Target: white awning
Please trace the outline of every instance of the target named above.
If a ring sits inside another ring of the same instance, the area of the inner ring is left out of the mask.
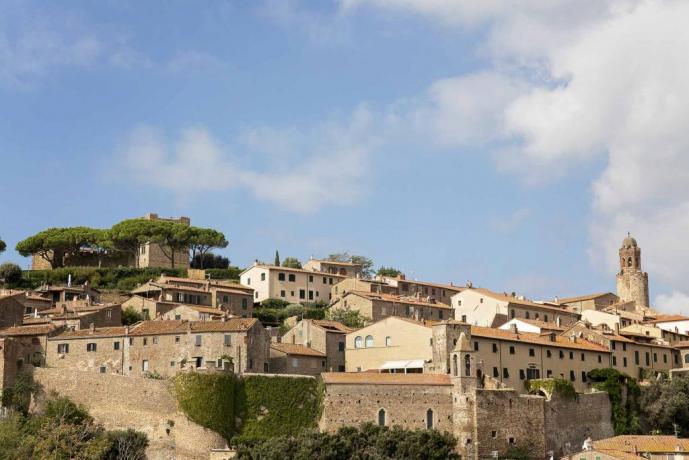
[[[420,359],[418,360],[412,360],[392,361],[388,361],[383,364],[380,368],[381,370],[394,369],[415,369],[424,367],[424,360]]]

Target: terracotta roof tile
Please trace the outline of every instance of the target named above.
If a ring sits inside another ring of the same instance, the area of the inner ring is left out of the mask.
[[[450,376],[447,374],[408,374],[386,373],[374,373],[365,372],[361,373],[322,373],[321,375],[325,384],[364,384],[387,385],[411,385],[434,386],[451,386]]]
[[[0,329],[0,336],[23,336],[42,335],[46,335],[51,333],[61,328],[57,325],[51,324],[39,324],[37,325],[28,325],[18,326]]]
[[[574,302],[594,299],[605,296],[610,295],[614,295],[613,293],[607,292],[603,292],[601,293],[597,293],[585,295],[570,297],[562,298],[558,298],[557,301],[553,300],[554,304],[555,303],[561,304]]]
[[[371,300],[376,300],[408,305],[423,306],[448,310],[452,310],[452,307],[442,303],[432,303],[409,297],[390,294],[376,293],[365,291],[353,291],[355,290],[346,292],[345,296],[350,294],[359,296]]]
[[[320,272],[313,270],[300,269],[285,267],[278,266],[265,264],[258,264],[247,268],[241,273],[244,273],[251,269],[255,267],[268,269],[269,270],[290,272],[294,272],[320,276],[332,277],[342,279],[348,278],[346,275],[342,275],[330,273]]]
[[[521,305],[550,311],[554,311],[571,315],[574,314],[570,311],[560,307],[546,305],[528,300],[524,299],[524,300],[508,295],[495,292],[485,288],[469,288],[472,290],[498,300],[516,305]]]
[[[689,452],[689,439],[685,438],[676,438],[675,436],[665,435],[621,435],[592,442],[595,449],[615,450],[626,452],[632,452],[636,451],[644,453],[670,453],[678,452],[685,453]],[[680,451],[675,450],[679,446]]]
[[[300,344],[280,343],[271,343],[270,348],[286,354],[291,355],[311,356],[316,357],[323,357],[327,356],[323,353],[313,349]]]
[[[126,335],[126,327],[122,326],[117,327],[107,327],[95,328],[94,330],[88,329],[83,329],[72,331],[67,331],[48,339],[51,340],[57,340],[72,339],[85,338],[122,337]]]
[[[571,341],[570,338],[560,335],[555,334],[555,342],[551,341],[549,336],[534,333],[522,332],[513,333],[513,331],[476,326],[471,326],[471,336],[497,339],[534,344],[546,346],[574,349],[579,349],[598,352],[610,352],[608,348],[581,338],[577,338],[575,342]]]
[[[326,320],[311,320],[314,325],[321,327],[325,329],[330,330],[334,329],[338,332],[347,333],[352,332],[354,329],[348,327],[341,323],[336,321]]]
[[[680,315],[656,315],[654,319],[646,321],[648,323],[673,322],[676,321],[685,321],[689,320],[689,317],[684,316]]]

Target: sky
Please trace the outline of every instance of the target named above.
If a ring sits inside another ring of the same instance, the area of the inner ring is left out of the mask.
[[[689,3],[680,1],[626,0],[521,0],[518,8],[509,0],[331,0],[37,2],[0,0],[0,236],[9,246],[0,261],[30,262],[11,250],[18,241],[47,227],[74,226],[108,227],[121,220],[154,212],[162,216],[190,216],[192,224],[222,230],[231,243],[222,253],[240,267],[281,254],[305,259],[346,251],[371,257],[377,265],[398,267],[411,278],[484,287],[541,299],[615,290],[618,248],[629,231],[640,241],[643,268],[649,272],[652,302],[659,310],[689,314],[689,128]]]

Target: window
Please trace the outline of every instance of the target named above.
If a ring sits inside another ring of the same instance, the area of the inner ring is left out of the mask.
[[[509,378],[509,373],[508,368],[503,368],[503,378]]]
[[[547,350],[546,351],[546,356],[547,358],[551,358],[552,354],[551,350],[549,349]]]
[[[530,357],[534,357],[535,355],[535,349],[533,348],[529,348],[529,355]]]
[[[551,378],[553,374],[553,373],[551,369],[548,369],[546,372],[546,376],[547,378]]]
[[[292,366],[293,368],[297,368],[298,366],[298,358],[292,358]]]
[[[175,367],[176,364],[175,361],[171,361],[170,363],[170,367]]]
[[[363,340],[361,336],[357,336],[355,339],[354,343],[354,347],[357,348],[361,348],[363,344]]]
[[[175,315],[174,319],[177,320],[181,320],[181,314],[175,314]]]
[[[497,431],[493,430],[492,432],[491,430],[491,437],[493,438],[497,438]]]
[[[107,319],[111,319],[112,317],[112,310],[107,310],[106,313],[106,317]]]
[[[499,371],[498,367],[493,367],[493,376],[494,378],[498,378],[499,376]],[[687,356],[689,356],[688,354]]]
[[[564,359],[564,352],[563,350],[559,350],[559,357],[560,359]]]
[[[544,321],[547,322],[548,322],[549,318],[548,320],[548,316],[546,313],[544,316]]]
[[[313,283],[313,275],[309,275],[309,282],[312,283]]]
[[[285,296],[285,290],[281,290],[280,292],[280,296],[284,298]]]
[[[526,319],[530,319],[530,314],[527,310],[527,312],[525,312],[525,317]]]
[[[689,354],[686,354],[684,357],[684,362],[685,364],[689,364]]]
[[[195,346],[199,347],[200,346],[202,345],[202,336],[200,335],[196,335],[195,338]]]
[[[663,362],[666,363],[667,363],[667,355],[665,354],[663,354]]]
[[[499,352],[498,351],[498,347],[496,343],[493,343],[492,346],[492,351],[495,353]]]
[[[285,281],[285,273],[278,273],[278,280],[281,281]]]
[[[508,442],[511,446],[512,445],[516,444],[516,441],[514,437],[509,437]]]
[[[433,418],[433,410],[429,408],[426,413],[426,428],[428,429],[432,429],[434,425]]]
[[[627,344],[625,343],[622,344],[623,348],[623,351],[626,351],[627,349]]]
[[[569,354],[569,359],[572,360],[574,359],[574,352],[570,351]]]
[[[598,355],[597,360],[598,358],[598,363],[602,363],[602,356],[600,355]]]
[[[250,285],[251,285],[251,278],[247,278],[247,283],[245,284]]]
[[[266,275],[265,273],[261,273],[260,278],[261,281],[265,281],[266,279]]]
[[[513,319],[515,318],[515,311],[516,310],[512,309],[510,311],[510,318]]]
[[[225,334],[224,337],[224,344],[226,347],[231,346],[231,335],[229,334]]]
[[[311,290],[308,291],[308,296],[309,300],[313,300],[314,298],[314,292]]]
[[[134,343],[134,338],[131,338],[130,336],[129,341],[130,346],[132,346]]]
[[[143,344],[145,347],[148,343],[148,339],[147,338],[143,338]]]
[[[645,358],[646,366],[650,366],[650,353],[648,352],[645,353]]]
[[[147,372],[149,368],[149,364],[148,360],[143,360],[142,363],[142,370],[143,372]]]
[[[475,340],[473,344],[474,350],[475,351],[479,351],[479,343],[476,341]]]
[[[611,342],[612,348],[612,350],[616,350],[616,343],[617,342],[613,341]]]
[[[636,349],[634,353],[635,355],[635,364],[638,365],[640,364],[639,353],[638,349],[637,351]]]
[[[509,349],[509,354],[515,354],[515,348],[514,346],[510,346]]]
[[[338,342],[338,351],[343,352],[345,351],[345,342]]]
[[[480,303],[483,303],[483,300],[485,299],[481,298],[480,299]]]
[[[57,348],[57,352],[60,354],[65,354],[69,352],[69,344],[58,344]]]
[[[87,343],[87,352],[96,352],[97,346],[97,344],[95,343]]]
[[[116,350],[120,350],[120,343],[119,341],[115,341],[113,344],[113,349]]]
[[[390,336],[387,336],[385,339],[385,346],[388,347],[392,346],[392,341]]]
[[[223,295],[223,302],[225,303],[229,302],[229,296],[227,295]]]
[[[378,413],[378,425],[381,426],[385,426],[386,424],[386,412],[384,409],[380,409]]]
[[[291,282],[295,282],[296,280],[296,275],[294,274],[289,274],[288,279]]]
[[[653,355],[653,362],[657,362],[658,361],[657,357],[657,353],[654,352]]]
[[[327,284],[327,279],[328,278],[324,277],[322,279],[323,284]],[[337,293],[337,289],[336,287],[336,291]]]
[[[571,381],[575,381],[575,374],[573,370],[570,370],[570,379]]]
[[[180,341],[180,336],[175,336],[175,343],[179,343]]]
[[[299,298],[301,299],[305,299],[305,290],[301,289],[299,292]]]
[[[587,376],[585,371],[582,371],[582,382],[586,382],[587,380]]]
[[[612,358],[612,362],[613,366],[616,366],[617,365],[617,361],[616,356],[613,356]]]
[[[372,336],[371,335],[367,335],[365,339],[365,347],[368,348],[373,347],[374,345],[374,340]]]
[[[106,366],[100,366],[99,370],[101,374],[102,373],[106,373],[107,370]]]
[[[581,353],[581,361],[585,361],[585,353]]]
[[[519,369],[519,376],[520,380],[524,380],[526,378],[524,369]]]
[[[158,344],[158,337],[153,337],[153,344]]]
[[[249,359],[249,369],[253,369],[253,360],[251,359]]]
[[[626,367],[627,367],[627,357],[623,357],[623,366]]]

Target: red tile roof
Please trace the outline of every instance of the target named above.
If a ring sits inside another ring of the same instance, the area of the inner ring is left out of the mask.
[[[11,327],[0,329],[0,336],[23,336],[46,335],[51,333],[59,329],[60,327],[56,325],[52,324],[41,324],[37,325],[27,325]]]
[[[51,340],[78,339],[81,338],[93,338],[116,337],[124,337],[126,334],[126,327],[122,326],[117,327],[107,327],[95,328],[94,330],[88,329],[83,329],[72,331],[67,331],[48,339]]]
[[[324,357],[327,356],[323,353],[313,349],[300,344],[280,343],[273,343],[269,346],[274,350],[290,355],[312,356],[315,357]]]
[[[385,385],[409,385],[432,386],[451,386],[450,376],[447,374],[422,374],[374,373],[364,372],[362,373],[322,373],[321,375],[325,384],[362,384]]]
[[[410,297],[390,294],[376,293],[365,291],[356,291],[349,291],[344,295],[356,295],[373,301],[377,300],[380,301],[389,302],[406,305],[422,306],[448,310],[452,310],[452,307],[442,303],[433,303]]]
[[[654,453],[689,453],[689,439],[666,435],[621,435],[592,442],[595,449],[612,450],[627,452]]]
[[[471,333],[472,337],[482,337],[533,344],[547,346],[574,349],[578,349],[599,352],[611,352],[608,348],[581,338],[577,338],[574,342],[568,337],[555,334],[555,341],[551,341],[549,335],[542,335],[534,333],[522,332],[513,333],[513,331],[476,326],[471,326]]]

